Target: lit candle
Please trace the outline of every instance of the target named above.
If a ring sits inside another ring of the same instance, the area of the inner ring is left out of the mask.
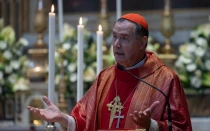
[[[54,54],[55,50],[54,40],[55,36],[55,20],[54,5],[52,5],[51,10],[51,12],[49,14],[49,43],[48,48],[49,46],[48,53],[48,62],[49,60],[48,65],[49,69],[48,70],[48,97],[51,102],[54,102],[54,86],[55,66]]]
[[[63,0],[58,0],[58,17],[59,31],[59,39],[61,43],[63,40],[63,36],[64,38],[63,33]]]
[[[83,51],[83,34],[84,26],[82,24],[82,18],[80,17],[79,21],[79,25],[77,27],[78,35],[77,33],[78,48],[77,46],[78,50],[77,67],[78,65],[77,72],[77,101],[78,101],[82,98],[83,94],[83,54],[84,56]]]
[[[103,35],[102,26],[100,25],[98,26],[97,37],[97,74],[99,74],[103,67],[103,62],[102,57],[103,53],[102,53],[103,39]]]
[[[117,1],[116,4],[116,8],[117,12],[116,19],[119,19],[121,16],[121,0],[115,0]]]

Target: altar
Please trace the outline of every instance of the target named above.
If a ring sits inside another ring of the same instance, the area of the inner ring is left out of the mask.
[[[209,121],[210,123],[210,117],[193,117],[191,118],[192,126],[193,131],[209,131],[210,127]]]
[[[46,131],[45,126],[46,128],[46,122],[44,126],[35,127],[25,126],[20,126],[14,125],[14,122],[12,125],[12,123],[8,125],[6,125],[1,122],[0,125],[0,131]],[[191,119],[193,131],[209,131],[210,127],[209,121],[210,123],[210,117],[192,117]],[[56,124],[56,128],[57,126],[56,131],[60,130],[59,129],[59,124]]]

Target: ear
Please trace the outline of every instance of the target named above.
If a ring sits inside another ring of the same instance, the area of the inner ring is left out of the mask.
[[[148,37],[147,36],[143,36],[143,38],[142,36],[140,40],[141,42],[141,48],[146,48],[147,46],[148,41]]]

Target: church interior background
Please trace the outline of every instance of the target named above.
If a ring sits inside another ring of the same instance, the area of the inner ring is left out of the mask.
[[[56,22],[55,27],[56,32],[55,43],[55,102],[61,110],[67,113],[71,111],[76,102],[77,88],[77,64],[77,26],[79,22],[79,18],[82,16],[85,28],[84,39],[84,61],[85,65],[83,77],[84,87],[84,92],[88,89],[97,75],[96,70],[97,66],[96,61],[96,32],[100,23],[104,31],[103,44],[103,66],[104,68],[114,63],[114,59],[111,52],[111,30],[119,12],[116,8],[118,0],[61,0],[63,5],[59,6],[59,0],[0,0],[0,97],[0,131],[10,131],[19,130],[23,131],[34,130],[38,131],[45,130],[46,123],[28,112],[26,108],[29,105],[41,108],[47,107],[42,101],[42,95],[47,95],[48,89],[48,41],[49,37],[48,30],[48,13],[52,4],[55,5]],[[150,33],[148,47],[148,51],[153,51],[171,68],[179,75],[186,93],[193,129],[195,131],[205,131],[209,130],[210,114],[210,0],[178,0],[174,1],[170,0],[150,0],[144,1],[134,0],[133,2],[122,0],[120,13],[123,14],[131,12],[142,14],[146,19],[149,25]],[[62,13],[59,14],[58,7],[62,7]],[[56,125],[58,130],[64,130],[58,125]]]

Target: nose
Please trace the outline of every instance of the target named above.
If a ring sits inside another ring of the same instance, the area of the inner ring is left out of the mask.
[[[121,48],[121,44],[120,43],[119,38],[117,38],[113,40],[113,45],[118,48]]]

